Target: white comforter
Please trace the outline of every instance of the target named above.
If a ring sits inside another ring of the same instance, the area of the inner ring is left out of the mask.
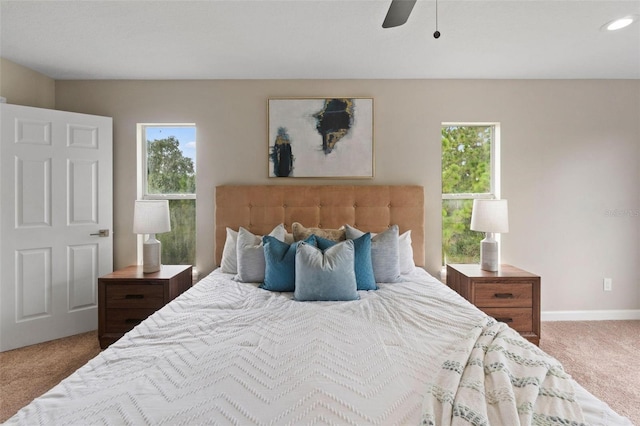
[[[378,291],[360,292],[361,300],[350,302],[294,302],[289,293],[274,293],[259,289],[256,285],[233,282],[230,275],[215,271],[187,292],[157,312],[53,389],[24,408],[9,420],[8,424],[151,424],[155,425],[230,424],[282,425],[287,424],[419,424],[427,385],[436,375],[440,366],[436,361],[452,343],[463,338],[485,315],[420,268],[406,282],[382,285]]]

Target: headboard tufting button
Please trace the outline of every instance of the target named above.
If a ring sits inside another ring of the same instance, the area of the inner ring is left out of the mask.
[[[393,206],[390,204],[388,204],[388,207],[390,208]]]
[[[318,224],[318,228],[322,228],[322,224]]]
[[[282,207],[284,208],[287,208],[287,205],[285,204],[284,203]]]
[[[354,203],[353,206],[355,208],[357,208],[357,203]]]

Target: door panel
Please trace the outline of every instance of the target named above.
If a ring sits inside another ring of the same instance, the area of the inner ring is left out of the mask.
[[[16,251],[16,256],[15,287],[17,291],[16,320],[19,322],[48,317],[51,315],[51,295],[52,291],[51,278],[51,248],[38,248],[36,249],[20,250]]]
[[[68,204],[69,225],[90,224],[97,224],[98,206],[98,162],[91,160],[69,160],[67,165],[68,171],[68,181],[69,185],[68,192]]]
[[[51,158],[35,159],[26,159],[15,156],[15,186],[16,202],[15,209],[16,225],[18,228],[27,227],[32,227],[51,226]]]
[[[41,121],[33,119],[28,119],[16,117],[15,122],[16,127],[15,138],[10,138],[6,140],[13,140],[18,144],[51,145],[51,122],[47,121]]]
[[[68,305],[70,311],[87,308],[91,308],[97,305],[97,287],[84,285],[87,281],[92,279],[98,275],[98,253],[99,247],[96,243],[83,245],[71,246],[68,249],[67,263],[68,261],[68,294],[69,298]]]
[[[106,236],[99,236],[99,229],[112,230],[112,118],[12,105],[0,104],[0,174],[2,178],[0,185],[0,316],[0,351],[97,329],[97,278],[112,271],[112,231]]]
[[[75,124],[68,124],[68,147],[81,148],[98,149],[98,140],[99,128],[95,126],[90,126]]]

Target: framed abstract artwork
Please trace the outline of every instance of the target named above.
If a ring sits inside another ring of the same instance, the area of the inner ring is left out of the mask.
[[[284,99],[270,98],[268,102],[268,163],[269,177],[330,178],[374,178],[373,110],[373,98],[288,98]]]

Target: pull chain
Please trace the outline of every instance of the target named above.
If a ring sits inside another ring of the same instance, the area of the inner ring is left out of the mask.
[[[441,34],[438,30],[438,0],[435,0],[436,9],[435,18],[436,26],[436,30],[433,35],[435,39],[437,39],[439,38]]]

